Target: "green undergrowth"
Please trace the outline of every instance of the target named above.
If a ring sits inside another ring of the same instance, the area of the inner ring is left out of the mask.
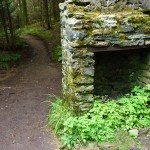
[[[29,46],[28,45],[25,39],[22,38],[18,36],[14,36],[14,47],[9,50],[6,48],[9,48],[4,45],[3,44],[1,48],[0,46],[0,69],[4,69],[6,70],[13,66],[17,64],[17,62],[21,59],[24,54],[24,50],[27,50]],[[5,46],[5,50],[4,48]]]
[[[42,39],[47,41],[48,42],[52,35],[51,31],[50,30],[46,30],[39,26],[26,26],[26,27],[18,29],[16,32],[18,33],[16,34],[23,35],[31,35],[36,36]]]
[[[49,124],[54,130],[56,134],[60,136],[63,143],[63,147],[68,147],[66,148],[71,149],[78,144],[85,145],[91,142],[99,143],[104,142],[111,142],[115,141],[115,137],[116,132],[122,130],[127,132],[131,129],[135,129],[144,128],[150,126],[150,110],[149,106],[150,102],[150,84],[143,88],[137,87],[134,88],[131,93],[126,95],[120,99],[103,102],[99,99],[96,98],[95,102],[93,103],[93,107],[87,112],[83,114],[76,115],[71,111],[66,102],[56,96],[56,101],[52,105],[51,110],[48,116]]]
[[[14,33],[13,40],[13,44],[12,45],[10,44],[8,45],[6,41],[7,41],[5,35],[3,31],[1,34],[0,32],[0,53],[3,51],[14,51],[12,52],[16,51],[14,52],[19,51],[21,51],[26,48],[28,48],[28,46],[27,42],[24,38],[20,37],[21,36],[17,33]],[[10,36],[9,33],[8,35]]]
[[[57,45],[54,49],[54,53],[53,58],[59,62],[63,61],[62,60],[62,47],[58,45],[58,47]]]
[[[15,39],[15,50],[13,51],[21,51],[25,49],[28,49],[29,47],[29,45],[28,45],[26,40],[23,38],[16,36]]]
[[[11,67],[11,65],[15,64],[19,59],[20,61],[21,55],[22,54],[16,53],[3,53],[5,54],[0,54],[0,67],[2,67],[2,68],[7,70],[7,69]]]

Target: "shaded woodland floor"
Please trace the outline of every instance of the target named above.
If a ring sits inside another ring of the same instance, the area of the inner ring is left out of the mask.
[[[25,36],[26,40],[31,48],[29,51],[29,55],[27,55],[26,60],[16,69],[12,69],[7,76],[7,80],[0,81],[0,150],[58,150],[58,142],[56,138],[49,132],[47,126],[46,128],[47,122],[48,106],[49,104],[45,102],[48,98],[47,94],[52,94],[61,95],[61,80],[62,76],[61,71],[61,67],[60,65],[50,61],[44,42],[34,37],[30,36]]]

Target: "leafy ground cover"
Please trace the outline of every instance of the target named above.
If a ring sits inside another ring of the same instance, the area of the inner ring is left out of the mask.
[[[28,44],[27,43],[23,38],[16,36],[15,39],[15,45],[13,50],[10,50],[12,51],[5,49],[7,50],[3,50],[3,47],[0,48],[0,69],[6,69],[6,70],[15,65],[16,65],[16,63],[20,60],[23,55],[24,51],[24,49],[27,49],[28,48]]]
[[[7,69],[13,64],[21,58],[21,55],[18,53],[12,54],[14,53],[10,54],[12,53],[2,53],[4,54],[0,54],[0,64],[3,69]]]
[[[60,136],[63,143],[63,147],[68,147],[66,148],[71,149],[78,144],[82,144],[85,145],[91,142],[94,142],[98,144],[102,142],[112,142],[120,138],[116,139],[116,133],[120,133],[117,131],[123,131],[125,135],[129,130],[134,129],[146,128],[150,126],[150,110],[149,106],[150,102],[150,85],[145,86],[144,88],[136,87],[133,89],[131,94],[128,94],[121,98],[120,99],[103,102],[99,99],[96,98],[92,108],[87,112],[78,116],[73,113],[69,108],[66,102],[57,97],[56,98],[56,102],[52,104],[52,110],[48,116],[50,128],[51,127],[54,129],[55,133]],[[130,144],[127,144],[124,149],[129,149]],[[132,134],[130,135],[136,138],[136,135]],[[130,142],[132,141],[129,137]]]
[[[50,30],[46,30],[39,26],[31,25],[32,26],[27,26],[23,28],[21,28],[16,31],[18,33],[16,34],[23,35],[33,35],[41,38],[47,41],[49,40],[50,37],[51,39],[52,34]]]

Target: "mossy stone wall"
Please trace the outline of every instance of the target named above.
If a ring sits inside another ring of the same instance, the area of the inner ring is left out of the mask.
[[[94,94],[97,89],[96,83],[98,84],[97,80],[94,76],[99,76],[98,78],[104,78],[102,77],[96,73],[95,68],[95,62],[93,48],[98,48],[102,50],[106,48],[121,48],[119,49],[125,48],[136,47],[137,49],[142,48],[150,47],[150,19],[149,15],[145,14],[139,10],[125,10],[121,12],[118,11],[105,13],[101,12],[93,11],[89,11],[89,1],[85,0],[81,1],[73,0],[68,0],[60,4],[61,16],[61,22],[62,28],[61,32],[62,38],[62,59],[63,69],[62,69],[64,77],[63,78],[63,93],[64,97],[68,102],[70,104],[70,108],[77,112],[84,111],[88,110],[91,107],[94,100]],[[127,56],[117,56],[120,60],[113,58],[115,54],[109,55],[110,61],[115,62],[117,67],[117,62],[124,66],[129,67],[132,71],[127,72],[131,78],[133,76],[132,72],[135,72],[135,66],[128,62],[123,62]],[[138,75],[140,78],[140,83],[149,83],[149,73],[145,73],[143,74],[142,70]],[[107,64],[103,64],[102,65],[100,61],[98,69],[103,71],[98,71],[99,73],[103,72],[107,73],[108,69],[103,67]],[[135,56],[131,53],[132,54],[128,56],[127,60],[131,61],[130,57],[139,57],[140,53]],[[112,69],[110,65],[109,67],[112,71],[114,67],[112,62]],[[106,55],[101,61],[103,62],[107,57]],[[149,58],[148,60],[144,63],[149,63]],[[121,80],[121,76],[116,80]],[[140,61],[137,62],[140,64]],[[106,61],[109,62],[109,60]],[[121,66],[118,67],[121,68]],[[101,90],[98,91],[101,92]]]

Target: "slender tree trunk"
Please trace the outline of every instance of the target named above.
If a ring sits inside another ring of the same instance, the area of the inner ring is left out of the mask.
[[[43,0],[44,10],[45,15],[46,19],[45,17],[46,21],[46,22],[48,30],[51,29],[51,24],[50,20],[49,13],[48,0]]]
[[[8,0],[5,0],[6,4],[6,6],[8,17],[9,24],[10,36],[10,45],[13,50],[14,47],[14,37],[13,28],[12,21],[11,12],[10,12]]]
[[[60,14],[58,6],[59,4],[59,0],[52,0],[53,6],[53,13],[54,21],[58,21],[59,19],[59,12]]]
[[[22,9],[23,19],[24,25],[27,25],[29,22],[28,15],[27,4],[26,0],[22,0]]]
[[[43,0],[39,1],[41,2],[41,26],[44,27],[44,19],[45,21],[44,17],[44,13],[45,15],[44,10],[44,1]]]
[[[2,23],[2,24],[4,31],[7,44],[8,49],[10,49],[10,43],[8,33],[6,20],[6,16],[4,6],[2,0],[0,0],[0,5],[1,7],[0,12]]]
[[[23,22],[23,18],[22,20],[23,15],[22,2],[21,0],[18,0],[19,10],[19,16],[20,26],[23,27],[24,23]]]

